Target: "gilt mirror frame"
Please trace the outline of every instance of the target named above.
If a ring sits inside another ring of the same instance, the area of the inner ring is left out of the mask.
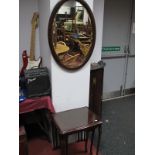
[[[59,58],[57,54],[56,53],[53,43],[54,43],[54,38],[53,34],[54,28],[53,24],[56,17],[56,15],[61,7],[66,2],[71,0],[60,0],[56,5],[53,10],[50,16],[48,26],[48,37],[49,45],[51,52],[51,53],[53,56],[58,65],[59,65],[63,68],[67,70],[68,70],[72,71],[77,70],[81,68],[87,63],[91,56],[94,49],[95,44],[96,40],[96,28],[95,19],[93,14],[92,11],[87,3],[83,0],[73,0],[73,1],[81,3],[81,4],[86,10],[90,19],[92,28],[91,45],[89,49],[89,53],[88,51],[84,61],[78,66],[69,67],[62,63]]]

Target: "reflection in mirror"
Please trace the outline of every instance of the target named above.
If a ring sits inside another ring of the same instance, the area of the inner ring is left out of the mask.
[[[94,33],[95,28],[94,19],[91,13],[91,17],[90,15],[90,10],[88,10],[88,4],[87,6],[87,10],[86,8],[83,4],[78,1],[73,0],[69,0],[64,2],[61,6],[59,6],[52,20],[52,32],[49,28],[49,37],[53,38],[49,40],[50,48],[52,45],[52,52],[54,52],[53,55],[60,64],[64,67],[68,69],[73,69],[78,68],[86,63],[86,62],[91,55],[94,46],[95,38],[95,31]],[[50,21],[49,23],[49,27],[50,29]]]

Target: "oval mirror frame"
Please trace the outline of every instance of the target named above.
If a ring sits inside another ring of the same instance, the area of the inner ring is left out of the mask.
[[[91,45],[88,52],[87,53],[85,60],[80,65],[76,66],[69,67],[64,64],[60,61],[60,59],[56,53],[54,46],[54,38],[53,34],[54,28],[53,24],[57,13],[58,11],[65,2],[69,1],[71,0],[60,0],[56,5],[53,10],[50,16],[48,26],[48,40],[51,52],[51,53],[53,56],[58,65],[59,65],[63,68],[67,70],[77,70],[84,66],[87,63],[91,56],[94,49],[96,38],[96,30],[95,19],[93,14],[88,4],[83,0],[73,0],[73,1],[81,3],[82,5],[86,10],[89,16],[91,22],[92,28],[92,38],[91,38],[92,40]]]

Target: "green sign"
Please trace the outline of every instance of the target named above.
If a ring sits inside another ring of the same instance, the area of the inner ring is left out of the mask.
[[[102,47],[102,52],[107,52],[120,51],[121,47],[120,49],[120,46],[110,46],[106,47]]]

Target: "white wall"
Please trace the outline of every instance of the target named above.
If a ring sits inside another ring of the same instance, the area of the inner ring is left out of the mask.
[[[19,0],[19,68],[23,67],[22,66],[22,54],[23,50],[27,50],[27,54],[29,55],[30,49],[31,31],[31,22],[33,15],[34,12],[37,11],[38,11],[38,1],[36,0]],[[39,39],[39,28],[37,28],[36,31],[36,44],[35,55],[36,59],[40,56],[40,52]]]
[[[129,39],[130,31],[129,33],[130,27],[130,20],[132,4],[132,0],[116,0],[118,1],[112,0],[109,0],[105,1],[104,24],[103,31],[103,46],[118,46],[122,47],[120,53],[124,53],[124,47],[129,44]],[[104,75],[103,94],[106,93],[117,91],[119,91],[121,86],[123,86],[125,65],[125,58],[113,59],[104,59],[104,57],[102,61],[106,63]],[[135,87],[135,78],[134,67],[135,63],[134,62],[135,58],[129,58],[127,72],[126,87],[124,88],[131,88]],[[134,35],[132,32],[131,36],[130,45],[131,53],[134,54]],[[134,13],[133,15],[133,22],[134,20]],[[108,54],[103,54],[106,55]],[[117,54],[112,54],[115,55]]]
[[[119,91],[121,87],[124,83],[123,84],[124,78],[125,60],[125,58],[120,58],[116,59],[103,59],[103,63],[104,61],[106,64],[104,72],[104,77],[103,90],[103,94],[106,93],[117,91]],[[125,89],[132,88],[136,87],[135,86],[135,58],[133,57],[129,57],[127,71],[127,75]]]
[[[71,109],[77,108],[85,106],[88,106],[89,94],[89,87],[90,69],[90,61],[82,68],[80,70],[72,72],[67,71],[63,69],[59,66],[58,65],[52,57],[52,89],[53,103],[55,108],[57,112],[66,110]],[[51,0],[50,2],[50,6],[51,12],[58,1],[56,0]],[[89,4],[90,8],[93,8],[93,0],[90,0],[86,2]]]
[[[120,88],[123,83],[123,73],[125,61],[125,59],[106,59],[108,60],[103,60],[106,64],[105,68],[104,73],[103,94],[108,92],[112,92],[115,91],[120,90]]]
[[[91,62],[97,62],[101,60],[101,56],[102,42],[102,35],[100,34],[103,34],[103,27],[104,11],[104,0],[94,0],[93,8],[94,18],[95,16],[96,28],[96,43],[94,49],[94,53],[93,53],[91,58]]]
[[[127,75],[126,83],[125,87],[126,89],[130,88],[134,88],[135,86],[135,58],[129,58],[128,62]]]
[[[123,52],[125,46],[128,45],[129,34],[130,24],[131,5],[131,0],[106,0],[105,3],[105,8],[104,21],[103,38],[103,46],[119,46],[121,47],[121,51],[123,54],[124,50]]]
[[[38,6],[40,17],[40,27],[39,31],[40,35],[40,48],[42,60],[42,66],[47,66],[49,70],[51,76],[51,54],[48,42],[48,24],[50,13],[50,1],[48,0],[43,0],[45,1],[39,0],[38,1]]]

